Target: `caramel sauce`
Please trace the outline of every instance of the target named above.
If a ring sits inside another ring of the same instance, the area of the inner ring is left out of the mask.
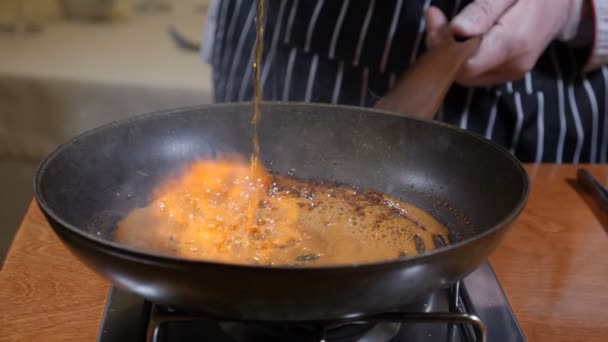
[[[419,208],[379,192],[339,185],[328,181],[308,181],[270,174],[263,167],[258,168],[252,179],[250,164],[245,160],[227,158],[218,160],[202,160],[193,164],[178,178],[167,181],[157,189],[153,202],[147,207],[135,210],[120,222],[114,237],[115,241],[148,251],[164,253],[186,258],[228,263],[275,265],[319,265],[356,264],[394,259],[413,255],[448,244],[448,230],[430,215]],[[249,215],[251,198],[256,200],[254,220]]]

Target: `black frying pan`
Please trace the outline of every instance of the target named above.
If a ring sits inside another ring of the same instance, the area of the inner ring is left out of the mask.
[[[274,103],[263,105],[260,132],[262,158],[266,166],[283,174],[294,168],[298,177],[328,179],[382,191],[415,204],[431,213],[450,228],[451,245],[413,257],[372,264],[306,268],[244,266],[189,260],[138,251],[111,241],[116,222],[134,208],[147,205],[154,186],[197,157],[209,158],[224,152],[251,153],[251,104],[211,105],[149,114],[113,123],[86,133],[58,148],[41,165],[35,180],[35,197],[54,230],[76,255],[90,267],[119,286],[126,288],[156,303],[227,318],[278,321],[301,321],[343,318],[350,315],[371,314],[396,308],[440,288],[447,287],[462,278],[486,260],[525,205],[528,191],[528,177],[519,162],[504,149],[476,135],[443,124],[401,117],[367,109],[339,106]]]

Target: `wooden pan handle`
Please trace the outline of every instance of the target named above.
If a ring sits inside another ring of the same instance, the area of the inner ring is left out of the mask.
[[[426,119],[432,119],[441,105],[449,89],[454,82],[460,70],[464,64],[477,50],[481,41],[480,35],[463,41],[458,41],[447,28],[439,44],[422,55],[416,61],[398,81],[393,89],[378,101],[375,108]]]

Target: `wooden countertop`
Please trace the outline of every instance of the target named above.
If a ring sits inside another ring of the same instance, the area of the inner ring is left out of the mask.
[[[527,166],[532,182],[532,189],[527,207],[501,245],[491,258],[492,263],[522,327],[529,341],[608,341],[608,255],[608,238],[603,226],[583,198],[568,181],[575,178],[577,168],[573,166]],[[109,284],[84,266],[69,253],[49,227],[35,203],[32,203],[17,234],[0,275],[0,341],[91,341],[96,339]],[[608,184],[608,166],[587,166],[602,184]]]

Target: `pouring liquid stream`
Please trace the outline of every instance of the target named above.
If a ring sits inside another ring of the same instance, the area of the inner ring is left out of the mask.
[[[253,86],[253,115],[252,119],[253,137],[253,150],[251,158],[251,183],[254,188],[248,205],[248,226],[253,227],[256,223],[256,215],[259,201],[261,196],[262,187],[262,165],[260,165],[260,153],[258,133],[258,126],[261,114],[260,109],[260,102],[262,98],[261,72],[263,52],[263,43],[265,12],[265,0],[257,0],[256,31],[256,39],[254,49],[253,76],[254,83]]]

